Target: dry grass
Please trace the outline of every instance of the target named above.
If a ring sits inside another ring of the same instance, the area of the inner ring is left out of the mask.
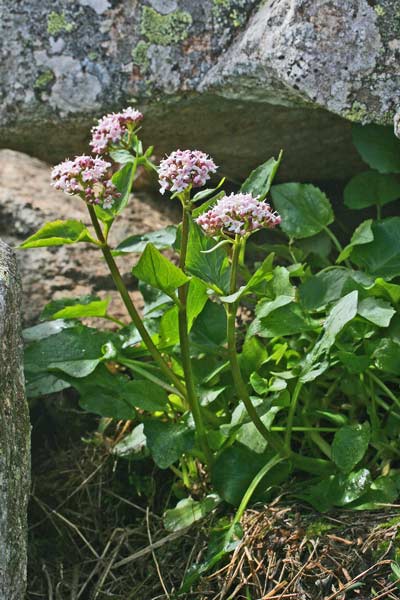
[[[135,492],[140,464],[117,461],[102,447],[76,442],[66,449],[43,448],[35,457],[30,519],[29,586],[27,599],[72,600],[103,600],[107,599],[134,600],[172,599],[189,565],[203,558],[207,548],[207,530],[212,520],[183,532],[169,533],[163,529],[160,515],[170,500],[165,472],[148,473],[149,463],[143,480],[147,487],[148,500],[142,499]],[[344,512],[321,516],[304,506],[291,506],[280,500],[266,507],[260,506],[247,511],[242,523],[244,531],[243,540],[227,562],[215,572],[202,579],[198,588],[183,598],[201,600],[361,600],[400,599],[400,586],[391,580],[391,561],[396,554],[400,514],[397,507],[388,507],[384,512]]]

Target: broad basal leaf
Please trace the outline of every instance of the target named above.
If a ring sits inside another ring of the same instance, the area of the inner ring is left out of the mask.
[[[354,124],[352,130],[354,144],[364,161],[373,169],[375,169],[381,173],[400,173],[400,141],[394,134],[393,127],[386,127],[373,124],[364,125]]]
[[[271,192],[275,207],[282,219],[281,228],[289,237],[298,239],[312,236],[317,234],[323,230],[328,225],[333,222],[334,217],[331,205],[325,194],[319,189],[311,184],[291,183],[287,183],[271,187]]]
[[[370,439],[370,427],[368,421],[363,424],[347,425],[336,431],[332,445],[332,459],[340,470],[348,473],[362,460],[367,450]]]
[[[173,224],[162,229],[141,234],[130,236],[123,241],[118,245],[113,253],[115,255],[127,253],[142,253],[150,241],[156,249],[161,250],[172,248],[175,241],[177,228]]]
[[[195,441],[195,435],[193,430],[183,423],[165,422],[154,420],[146,420],[144,424],[144,433],[146,437],[148,447],[155,463],[162,469],[166,469],[178,460],[184,453],[189,451],[193,448]]]
[[[367,272],[372,275],[389,279],[400,275],[400,217],[391,217],[372,224],[372,228],[373,240],[368,243],[355,247],[352,252],[351,256],[351,260]]]
[[[344,204],[350,208],[361,209],[375,205],[381,206],[400,198],[400,181],[396,176],[388,174],[383,174],[376,171],[366,171],[355,176],[346,186],[344,192]]]

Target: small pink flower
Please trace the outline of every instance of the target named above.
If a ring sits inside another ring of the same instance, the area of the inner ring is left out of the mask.
[[[159,168],[160,191],[163,195],[166,190],[179,193],[185,190],[189,187],[197,188],[203,186],[217,168],[213,160],[206,154],[197,150],[186,150],[184,151],[178,150],[171,153],[168,157],[161,161]]]
[[[70,195],[79,195],[83,200],[89,204],[98,204],[106,209],[111,208],[113,203],[120,195],[111,180],[112,175],[111,164],[98,157],[94,158],[90,156],[83,155],[77,157],[73,160],[67,160],[55,166],[52,170],[51,177],[53,181],[52,185],[58,190],[61,190]]]
[[[118,145],[127,133],[135,128],[139,124],[143,117],[142,113],[131,107],[129,107],[118,113],[112,113],[105,116],[99,120],[97,125],[92,128],[92,138],[90,144],[94,152],[98,154],[102,154],[110,150],[111,146]]]
[[[275,228],[281,221],[281,217],[274,211],[272,211],[270,205],[264,201],[261,201],[249,194],[240,193],[234,194],[233,193],[228,196],[224,196],[209,210],[198,217],[196,221],[207,235],[213,236],[223,232],[242,235],[263,228]]]

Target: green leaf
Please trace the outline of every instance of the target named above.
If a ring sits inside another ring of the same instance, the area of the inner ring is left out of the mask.
[[[130,236],[123,241],[118,245],[113,253],[115,255],[127,253],[142,253],[150,241],[156,249],[163,250],[171,248],[175,242],[177,229],[176,226],[171,225],[162,229],[141,234]]]
[[[354,144],[362,158],[372,169],[375,169],[381,173],[400,173],[400,141],[394,134],[393,127],[385,127],[373,124],[365,125],[355,124],[352,128],[353,140]]]
[[[120,457],[130,457],[145,456],[149,453],[146,451],[146,438],[143,431],[144,427],[142,422],[128,434],[112,448],[112,453]]]
[[[372,481],[370,473],[366,468],[361,470],[347,474],[341,473],[337,475],[332,475],[323,479],[316,484],[313,484],[307,487],[305,493],[297,494],[298,497],[307,501],[316,509],[321,512],[325,512],[334,506],[345,506],[362,497],[370,488]]]
[[[351,509],[364,510],[371,510],[379,508],[385,508],[384,505],[393,504],[397,499],[399,495],[399,475],[395,473],[386,476],[382,476],[373,481],[368,491],[356,502],[352,505]]]
[[[192,211],[192,218],[195,219],[202,214],[208,210],[220,199],[226,195],[225,191],[222,190],[214,196],[205,201],[204,203],[197,207]],[[210,190],[206,190],[204,191],[208,191]]]
[[[263,304],[262,308],[258,317],[257,335],[268,338],[279,336],[286,336],[314,330],[320,326],[320,322],[309,317],[304,312],[299,304],[294,302],[290,297],[290,303],[286,302],[287,296],[280,296],[274,301]],[[279,307],[280,302],[285,303]]]
[[[135,158],[128,150],[124,149],[117,149],[109,152],[110,157],[116,162],[124,165],[124,164],[135,161]]]
[[[181,269],[173,264],[156,249],[153,244],[148,243],[136,266],[132,269],[132,273],[140,280],[145,282],[154,287],[161,290],[173,298],[176,289],[188,282],[189,278],[184,273]]]
[[[337,260],[337,263],[340,263],[347,259],[351,254],[354,248],[359,245],[367,244],[372,241],[373,241],[374,237],[372,230],[372,225],[373,221],[369,219],[360,224],[353,233],[350,244],[345,247],[340,254]]]
[[[382,339],[373,353],[373,357],[376,367],[380,370],[395,375],[400,376],[400,343],[391,339]]]
[[[273,157],[252,171],[241,187],[241,193],[250,193],[255,197],[257,196],[260,201],[264,199],[269,192],[282,158],[283,152],[281,149],[277,160]]]
[[[354,374],[360,374],[365,372],[367,368],[369,368],[371,360],[369,356],[365,355],[357,355],[353,352],[340,351],[336,353],[338,357],[349,373]]]
[[[40,316],[40,320],[71,319],[87,317],[103,317],[107,314],[107,310],[111,299],[102,300],[95,296],[89,295],[88,295],[77,298],[63,298],[52,301],[46,305]]]
[[[200,279],[216,288],[222,292],[228,290],[230,273],[226,252],[224,248],[220,247],[210,253],[202,252],[212,249],[215,245],[215,241],[211,238],[206,236],[198,225],[192,221],[190,225],[189,244],[186,260],[186,267],[188,271]]]
[[[356,316],[358,304],[358,291],[352,291],[337,302],[331,310],[324,324],[324,331],[322,336],[315,345],[304,361],[300,379],[303,383],[312,381],[328,368],[329,364],[325,361],[318,363],[324,356],[328,354],[335,341],[337,336],[345,326],[348,323]]]
[[[348,473],[361,461],[367,451],[370,439],[370,426],[368,422],[363,423],[365,424],[346,425],[336,432],[334,438],[332,445],[332,459],[338,468],[342,471]]]
[[[317,234],[323,230],[326,226],[333,222],[334,217],[331,205],[325,194],[318,188],[310,184],[290,183],[272,186],[271,192],[275,207],[282,218],[281,227],[284,232],[291,238],[299,239],[309,237]]]
[[[121,213],[128,203],[131,192],[135,170],[135,164],[132,162],[128,162],[112,176],[112,181],[121,195],[114,203],[112,208],[112,212],[117,215]]]
[[[53,394],[68,388],[71,387],[69,383],[57,377],[53,374],[44,373],[40,373],[35,375],[26,376],[26,393],[28,398],[37,398],[49,394]]]
[[[221,502],[221,498],[216,494],[210,494],[201,500],[197,501],[190,497],[181,500],[174,509],[170,509],[165,511],[163,519],[165,529],[168,531],[178,531],[186,528],[205,517],[208,514],[214,510]]]
[[[209,300],[205,305],[203,310],[194,323],[191,334],[191,340],[193,345],[202,351],[211,353],[220,351],[226,340],[226,312],[221,304],[215,303]]]
[[[69,220],[65,221],[57,220],[46,224],[37,232],[31,236],[18,247],[23,249],[39,247],[58,246],[72,244],[76,242],[88,242],[92,241],[89,232],[84,224],[75,220]]]
[[[319,273],[311,277],[299,286],[299,301],[306,310],[314,310],[323,308],[332,302],[339,299],[342,295],[345,287],[351,280],[352,271],[340,267],[336,267]]]
[[[71,385],[76,388],[80,395],[80,405],[84,410],[106,417],[126,420],[133,419],[136,413],[133,405],[130,399],[130,394],[126,386],[129,384],[129,380],[124,376],[111,374],[105,366],[101,364],[95,370],[85,377],[75,377],[63,374]]]
[[[204,200],[217,191],[224,183],[226,178],[225,177],[221,178],[221,179],[216,187],[211,189],[205,189],[198,192],[191,198],[192,202],[199,202],[200,200]],[[211,200],[215,201],[215,197]]]
[[[344,204],[350,208],[360,210],[375,205],[381,206],[400,198],[400,183],[396,177],[392,175],[384,174],[374,171],[366,171],[355,176],[346,186],[344,190]]]
[[[121,342],[119,336],[111,332],[104,332],[80,325],[62,330],[58,333],[31,343],[25,348],[25,368],[28,375],[47,372],[49,368],[53,369],[57,368],[64,369],[67,374],[73,372],[75,376],[81,371],[85,377],[89,371],[105,358],[103,347],[110,341],[116,346],[120,346]]]
[[[194,431],[185,424],[181,423],[164,422],[156,420],[146,420],[144,423],[144,431],[147,441],[147,445],[155,462],[159,468],[166,469],[174,463],[185,453],[189,451],[193,448],[195,441],[195,436]]]
[[[358,310],[358,314],[380,327],[388,327],[392,318],[396,312],[389,303],[384,300],[370,297],[363,300],[359,303]]]
[[[245,339],[239,359],[241,372],[245,380],[247,380],[253,372],[258,370],[268,357],[268,353],[265,347],[258,338],[249,336]]]
[[[352,252],[351,258],[353,262],[370,274],[388,279],[392,279],[400,274],[400,217],[391,217],[372,224],[373,240],[360,246],[355,247]]]
[[[70,321],[58,319],[59,320],[44,322],[29,328],[23,330],[22,334],[25,342],[32,342],[40,340],[49,337],[58,333],[64,329],[74,327],[76,326],[76,323]]]
[[[268,461],[271,456],[270,454],[257,454],[241,444],[236,443],[221,452],[215,461],[211,476],[213,487],[222,498],[227,502],[234,505],[238,505],[242,499],[245,492],[254,478],[261,469]],[[287,477],[287,470],[283,469],[281,463],[270,471],[262,481],[257,490],[258,492],[263,491],[268,487],[282,481],[281,476]]]
[[[400,285],[386,282],[383,278],[377,278],[373,286],[369,288],[369,292],[375,295],[380,296],[382,295],[386,297],[395,304],[399,303],[400,299]]]
[[[151,381],[147,380],[132,380],[125,384],[124,394],[127,396],[129,403],[136,408],[151,412],[154,411],[164,411],[168,403],[168,397],[166,391]]]
[[[207,287],[202,281],[195,277],[190,280],[187,297],[187,311],[188,331],[191,331],[194,321],[202,311],[208,299]],[[160,339],[163,346],[171,346],[179,343],[179,326],[178,319],[179,311],[176,305],[164,312],[160,324]]]

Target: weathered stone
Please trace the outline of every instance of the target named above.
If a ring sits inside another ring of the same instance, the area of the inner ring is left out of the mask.
[[[3,43],[0,50],[1,79],[0,142],[2,146],[20,149],[52,162],[85,149],[93,116],[130,103],[138,104],[146,113],[143,130],[145,141],[156,144],[159,154],[178,146],[197,146],[212,153],[224,172],[234,179],[241,179],[259,162],[283,147],[286,153],[280,177],[318,180],[347,178],[362,166],[350,142],[350,121],[391,123],[400,100],[400,0],[206,0],[202,2],[191,0],[135,0],[43,0],[39,4],[28,0],[14,4],[3,3],[0,28]]]
[[[0,240],[0,600],[21,600],[25,599],[27,552],[27,508],[30,480],[30,433],[29,416],[24,389],[24,380],[22,364],[22,346],[20,326],[20,314],[21,292],[15,257],[10,248]]]
[[[111,297],[112,301],[110,312],[118,318],[125,319],[127,315],[98,248],[86,244],[16,251],[23,285],[22,312],[24,324],[34,324],[48,301],[61,297],[75,297],[87,294]],[[47,222],[58,219],[77,219],[89,225],[90,221],[84,203],[77,198],[73,198],[55,190],[50,185],[50,167],[42,162],[21,153],[8,150],[0,150],[0,237],[12,246],[17,246],[30,235],[34,233]],[[173,222],[174,212],[166,198],[158,202],[142,193],[140,197],[133,197],[123,215],[114,225],[110,237],[111,245],[131,235],[164,227]],[[135,290],[131,269],[137,257],[130,254],[117,260],[124,278],[139,306],[142,302],[141,295]]]

